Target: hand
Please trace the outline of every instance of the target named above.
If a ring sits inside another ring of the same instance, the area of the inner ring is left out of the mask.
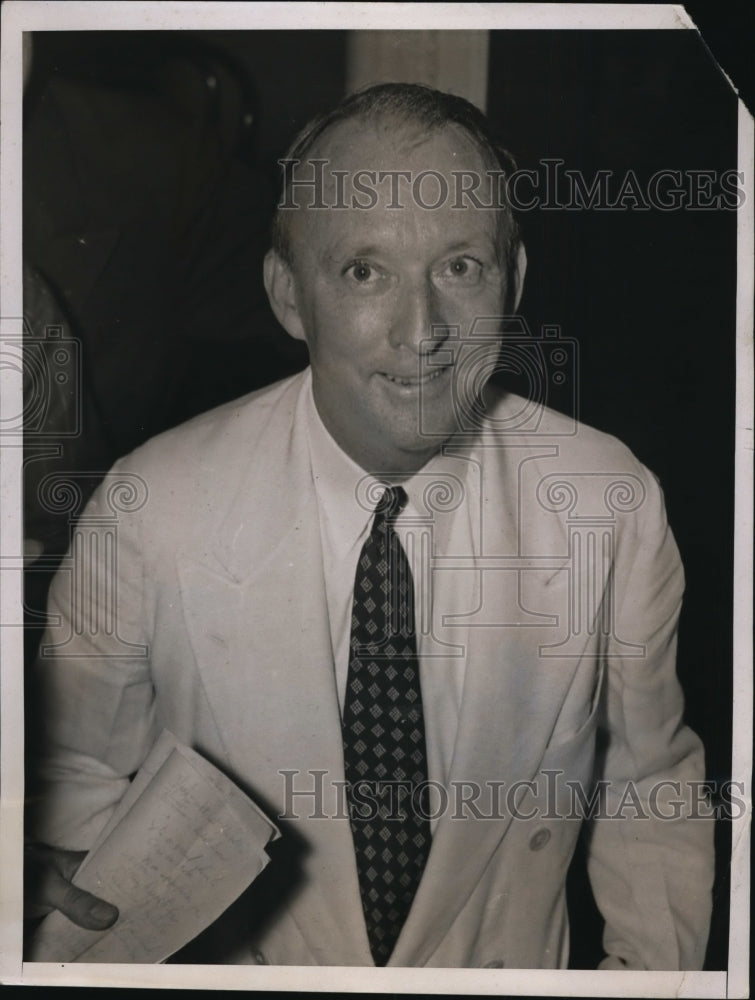
[[[71,880],[86,854],[86,851],[71,851],[34,843],[25,845],[25,919],[39,918],[56,908],[74,923],[81,927],[92,930],[105,930],[115,923],[119,916],[117,907],[73,885]]]

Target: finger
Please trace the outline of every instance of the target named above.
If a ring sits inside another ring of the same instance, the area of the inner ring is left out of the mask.
[[[24,914],[27,919],[43,916],[55,908],[51,895],[57,900],[64,894],[64,888],[60,883],[60,876],[66,884],[71,881],[87,852],[82,851],[72,851],[54,848],[44,844],[29,843],[25,846],[24,863]]]
[[[117,907],[82,889],[73,885],[55,872],[50,878],[47,885],[46,901],[60,911],[74,923],[84,928],[92,930],[104,930],[112,926],[118,918],[118,911]]]

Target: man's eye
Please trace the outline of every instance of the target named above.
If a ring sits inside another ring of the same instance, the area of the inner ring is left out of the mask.
[[[346,268],[344,273],[352,278],[359,283],[367,283],[376,279],[377,275],[371,265],[363,261],[355,261]]]
[[[482,264],[474,258],[465,256],[452,259],[446,264],[442,272],[442,276],[456,279],[460,279],[468,282],[479,280],[482,270]]]

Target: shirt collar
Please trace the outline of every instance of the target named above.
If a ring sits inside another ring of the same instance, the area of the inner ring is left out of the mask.
[[[327,524],[328,533],[340,556],[345,555],[367,530],[380,494],[381,481],[366,472],[346,454],[332,437],[321,420],[314,401],[310,376],[307,387],[305,408],[312,472],[321,513]],[[411,517],[425,509],[422,499],[429,482],[428,477],[443,473],[451,460],[441,450],[413,476],[402,483],[408,497],[408,502],[400,517]],[[454,470],[458,475],[458,463]]]
[[[378,482],[375,478],[367,475],[338,445],[324,426],[314,402],[310,378],[306,401],[307,432],[309,439],[312,472],[322,517],[326,520],[331,537],[343,556],[363,532],[372,516],[372,511],[359,501],[358,497],[371,496]]]

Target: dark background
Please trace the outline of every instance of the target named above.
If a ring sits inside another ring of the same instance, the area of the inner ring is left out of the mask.
[[[552,323],[580,344],[579,417],[621,438],[660,478],[689,581],[680,632],[679,674],[687,696],[687,720],[706,743],[708,778],[719,783],[730,776],[736,243],[736,214],[731,211],[595,211],[536,210],[520,217],[530,261],[521,309],[532,331]],[[230,248],[238,267],[218,270],[228,281],[213,284],[226,333],[212,341],[217,312],[206,317],[207,336],[165,328],[165,342],[145,323],[142,342],[100,322],[96,351],[112,362],[114,386],[95,385],[90,427],[102,427],[101,467],[146,437],[202,409],[292,371],[304,361],[276,327],[257,288],[237,320],[231,304],[259,282],[250,270],[259,266],[276,185],[276,160],[310,115],[339,101],[345,89],[345,32],[37,33],[26,111],[27,127],[34,128],[51,85],[72,80],[79,86],[164,95],[163,66],[173,61],[212,68],[220,82],[202,116],[211,118],[219,152],[208,175],[223,191],[226,163],[239,160],[256,195],[244,210],[256,212],[251,249]],[[491,32],[488,114],[521,168],[535,168],[543,157],[559,157],[590,179],[601,168],[646,178],[659,169],[726,171],[737,167],[736,98],[695,32]],[[571,965],[591,968],[600,956],[599,921],[585,887],[578,855],[570,880],[570,904],[575,915]],[[706,968],[723,970],[727,966],[729,829],[723,822],[717,832],[718,861],[714,916]],[[149,160],[155,145],[135,121],[127,134],[110,138],[131,150],[133,187],[156,185]],[[75,300],[48,260],[43,269],[74,331],[87,344],[90,302]],[[193,272],[188,266],[169,287],[154,292],[169,319],[172,295],[183,300]],[[133,417],[127,399],[108,415],[117,376],[132,385]],[[133,274],[127,276],[132,295],[139,296],[145,259],[134,253]],[[25,254],[44,242],[25,233]],[[161,273],[160,255],[148,264]],[[38,196],[27,182],[25,198]],[[106,262],[99,280],[109,279]]]
[[[546,322],[557,323],[580,343],[580,419],[620,437],[660,479],[688,578],[680,630],[678,670],[687,698],[687,719],[706,746],[708,777],[719,783],[730,774],[732,589],[736,251],[736,213],[707,211],[541,211],[525,214],[522,223],[530,264],[521,309],[533,329]],[[661,169],[725,171],[736,166],[737,146],[736,98],[693,32],[501,33],[492,37],[489,114],[501,128],[521,167],[534,167],[541,156],[560,157],[590,178],[599,169],[612,169],[621,177],[630,167],[642,179]],[[707,968],[726,967],[729,830],[723,823],[718,830],[719,867]],[[578,940],[573,950],[573,961],[590,963]]]

